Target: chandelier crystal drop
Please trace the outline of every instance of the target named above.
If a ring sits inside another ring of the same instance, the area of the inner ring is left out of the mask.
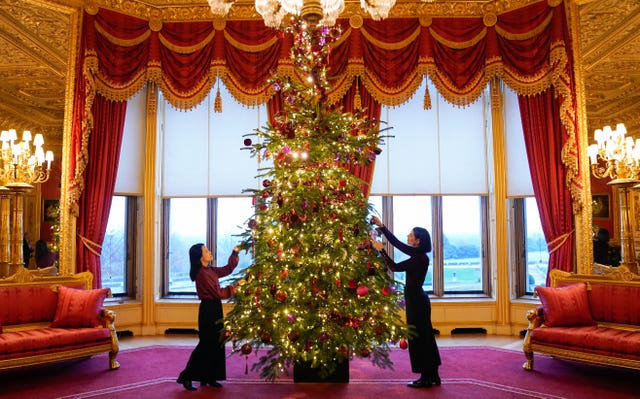
[[[333,26],[345,7],[345,0],[255,0],[255,6],[256,10],[262,17],[266,26],[277,28],[281,27],[282,22],[285,16],[289,15],[299,16],[311,23],[326,26]],[[361,6],[364,11],[370,14],[371,18],[375,20],[383,19],[387,17],[396,0],[361,0]],[[222,17],[227,17],[234,0],[208,0],[212,13],[217,16]]]

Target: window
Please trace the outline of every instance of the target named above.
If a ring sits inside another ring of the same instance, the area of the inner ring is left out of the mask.
[[[392,230],[397,238],[406,243],[406,237],[414,227],[423,227],[428,230],[431,236],[433,245],[433,232],[431,218],[431,197],[427,196],[397,196],[392,198],[393,214],[393,220],[387,225],[392,226]],[[432,250],[430,266],[425,281],[424,288],[428,291],[433,291],[433,250]],[[408,259],[408,256],[400,251],[389,248],[393,254],[393,258],[396,263]],[[405,273],[400,273],[396,275],[396,279],[405,283]]]
[[[535,198],[531,197],[527,197],[524,201],[525,219],[526,249],[526,263],[527,287],[526,294],[533,294],[533,288],[537,285],[545,286],[548,267],[549,255],[545,238],[542,229],[538,210]]]
[[[224,266],[234,247],[241,240],[238,236],[246,228],[248,219],[253,215],[254,211],[251,197],[224,197],[216,199],[215,204],[216,217],[215,232],[215,252],[218,266]],[[240,252],[240,261],[234,272],[234,275],[240,272],[250,265],[251,257],[251,253]],[[222,279],[222,284],[227,285],[223,282],[233,277],[233,275]]]
[[[483,197],[473,196],[444,196],[442,200],[442,239],[444,282],[444,293],[482,293],[485,275],[483,266],[488,264],[484,259],[483,254],[487,252],[484,249],[483,231],[485,231],[483,213],[484,215]]]
[[[102,250],[100,258],[101,264],[101,279],[102,287],[110,288],[113,295],[117,297],[135,297],[134,275],[136,255],[136,217],[137,211],[136,207],[137,197],[119,196],[113,196],[106,232],[102,246]]]
[[[432,250],[429,255],[431,262],[423,287],[426,291],[438,296],[468,294],[489,294],[489,262],[486,258],[487,234],[487,201],[485,196],[414,196],[387,196],[381,197],[373,196],[370,201],[374,204],[376,209],[382,209],[384,223],[389,226],[399,240],[406,243],[406,237],[414,227],[424,227],[430,232],[432,243]],[[386,249],[392,256],[395,262],[401,262],[409,257],[390,246]],[[400,282],[405,282],[405,273],[397,273],[395,277]]]
[[[548,267],[549,256],[545,238],[541,226],[537,205],[534,196],[522,198],[512,199],[513,219],[512,225],[513,249],[517,280],[516,291],[518,297],[533,294],[534,287],[538,285],[545,286]]]
[[[204,243],[214,255],[213,266],[224,266],[235,245],[239,242],[239,234],[243,231],[247,221],[253,213],[251,197],[222,197],[220,198],[172,198],[163,200],[164,233],[166,246],[165,251],[165,268],[166,272],[164,294],[169,295],[195,295],[195,286],[189,277],[190,267],[188,252],[191,246],[197,243]],[[249,265],[250,255],[240,253],[240,262],[233,275],[222,279],[221,284],[226,286],[225,281],[232,278]]]
[[[194,283],[189,279],[190,265],[188,253],[191,246],[197,243],[207,244],[207,225],[208,215],[206,198],[172,198],[163,201],[164,221],[166,241],[165,260],[167,274],[165,288],[165,294],[190,294],[195,293]]]
[[[242,142],[257,128],[263,125],[266,117],[266,105],[249,108],[238,103],[221,84],[222,112],[214,112],[215,90],[202,103],[185,112],[175,109],[160,97],[158,117],[161,128],[159,135],[162,170],[160,193],[163,198],[162,230],[163,234],[164,272],[163,295],[195,295],[195,286],[189,276],[188,250],[194,243],[204,243],[213,253],[215,266],[224,266],[253,212],[252,200],[244,191],[260,185],[263,179],[257,170],[266,166],[270,161],[252,158]],[[236,274],[249,265],[250,254],[241,253],[239,266],[235,270]],[[221,284],[226,285],[226,281],[236,275],[222,279]]]
[[[425,110],[424,97],[417,95],[398,107],[383,107],[382,117],[392,129],[381,148],[383,152],[376,160],[371,193],[384,196],[383,205],[384,220],[400,240],[406,242],[406,235],[416,226],[424,227],[430,232],[432,240],[431,264],[423,288],[437,296],[453,294],[490,295],[490,261],[486,258],[489,230],[488,226],[490,155],[488,149],[491,143],[488,96],[485,92],[477,101],[463,108],[447,103],[430,81],[425,80],[417,93],[428,93],[433,100],[431,108]],[[407,256],[391,248],[395,262],[403,261]],[[405,279],[404,272],[395,277],[401,281]]]

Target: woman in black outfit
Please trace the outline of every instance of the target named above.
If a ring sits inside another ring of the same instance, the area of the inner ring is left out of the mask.
[[[238,251],[234,250],[228,260],[228,264],[223,267],[210,267],[209,264],[214,257],[204,244],[200,243],[192,246],[189,251],[190,263],[190,279],[196,283],[196,291],[201,302],[199,307],[198,318],[199,342],[192,353],[186,367],[180,374],[176,381],[188,390],[196,390],[191,381],[200,381],[202,386],[209,385],[213,387],[222,387],[217,381],[226,379],[225,347],[221,336],[223,328],[222,322],[223,314],[221,300],[232,297],[236,291],[236,287],[232,285],[222,288],[219,284],[219,278],[231,274],[239,261]]]
[[[438,371],[441,361],[431,322],[431,306],[429,297],[422,288],[428,270],[429,260],[427,253],[431,251],[431,239],[427,230],[420,227],[414,227],[407,238],[408,245],[399,240],[383,225],[378,217],[374,216],[371,220],[372,224],[379,226],[382,233],[395,248],[410,256],[410,258],[399,263],[395,263],[384,250],[381,242],[373,241],[374,247],[380,251],[388,268],[395,272],[406,272],[405,292],[406,312],[407,324],[414,326],[416,335],[408,340],[412,372],[420,374],[420,378],[408,384],[409,387],[419,388],[442,384]]]

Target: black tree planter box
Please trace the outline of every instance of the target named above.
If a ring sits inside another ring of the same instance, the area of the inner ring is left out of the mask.
[[[294,383],[314,382],[315,383],[349,383],[349,360],[344,361],[336,364],[335,370],[330,374],[323,378],[320,376],[319,369],[310,367],[311,362],[295,362],[293,370],[293,375]]]

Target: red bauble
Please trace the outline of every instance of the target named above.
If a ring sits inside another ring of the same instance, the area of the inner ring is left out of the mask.
[[[399,343],[399,347],[404,350],[405,349],[407,349],[408,345],[406,340],[404,339],[400,339]]]
[[[265,187],[269,187],[271,183],[269,179],[265,179],[264,181],[263,179],[262,185]]]
[[[242,354],[247,355],[251,353],[252,352],[252,348],[250,344],[246,343],[244,344],[243,344],[241,348],[241,352]]]
[[[384,296],[388,296],[390,293],[390,291],[388,287],[386,286],[384,287],[383,287],[381,291]]]
[[[279,302],[283,302],[288,298],[288,294],[286,292],[282,291],[278,291],[275,296],[277,301]]]
[[[251,146],[252,144],[252,140],[250,138],[246,138],[245,140],[244,138],[244,145],[247,146]]]
[[[357,286],[357,284],[355,280],[349,280],[348,283],[348,288],[355,289]]]
[[[290,341],[295,342],[299,339],[300,335],[298,331],[294,330],[293,330],[288,333],[288,339],[289,337]]]
[[[287,269],[283,269],[280,274],[280,278],[282,279],[286,279],[288,276],[288,271]]]
[[[361,357],[366,358],[370,356],[370,350],[366,348],[363,348],[360,353]]]
[[[356,290],[356,292],[359,297],[363,297],[367,295],[369,290],[368,289],[366,286],[359,286]]]

